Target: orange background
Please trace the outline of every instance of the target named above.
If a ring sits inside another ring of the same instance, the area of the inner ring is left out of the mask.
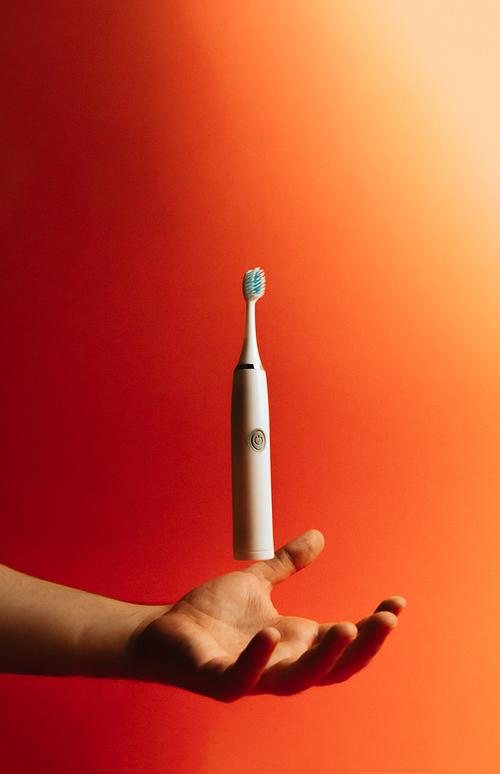
[[[260,350],[269,380],[273,442],[273,488],[277,545],[312,526],[323,530],[328,546],[316,563],[275,593],[281,610],[322,620],[358,620],[389,594],[403,594],[409,603],[399,628],[371,668],[346,684],[287,699],[255,697],[227,707],[165,687],[2,675],[0,758],[8,774],[75,772],[227,774],[259,771],[426,774],[497,773],[500,748],[499,634],[500,288],[498,197],[500,116],[500,14],[493,0],[292,1],[227,3],[217,0],[102,0],[7,3],[2,15],[1,321],[3,474],[0,561],[35,575],[104,594],[142,602],[171,602],[202,580],[231,569],[229,409],[232,371],[241,347],[244,309],[239,283],[245,270],[261,264],[269,286],[257,309]]]

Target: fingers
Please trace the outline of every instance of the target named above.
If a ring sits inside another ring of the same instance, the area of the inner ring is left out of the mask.
[[[250,642],[230,669],[226,670],[222,694],[216,698],[227,703],[231,702],[251,692],[260,679],[263,672],[274,650],[280,639],[280,634],[276,629],[269,627],[259,632]]]
[[[289,673],[286,677],[286,693],[296,693],[318,684],[329,674],[347,648],[356,638],[357,633],[356,628],[352,623],[342,622],[325,628],[327,629],[316,646],[309,649],[293,666],[289,668]]]
[[[403,597],[396,596],[386,599],[377,607],[372,616],[367,616],[356,624],[359,633],[362,633],[366,625],[373,626],[373,623],[370,623],[372,618],[376,615],[381,626],[384,621],[394,629],[398,621],[394,621],[394,615],[397,619],[406,606],[406,602]],[[388,616],[381,616],[381,613],[391,614]]]
[[[250,572],[270,583],[271,587],[274,587],[308,565],[317,557],[324,547],[324,537],[318,530],[311,530],[291,541],[277,551],[272,559],[265,561],[258,562],[246,568],[245,572]]]
[[[406,600],[399,596],[395,596],[386,599],[380,604],[374,612],[376,613],[384,611],[391,612],[398,617],[406,606]]]
[[[313,686],[320,684],[328,675],[345,650],[356,637],[357,631],[353,624],[346,622],[321,626],[315,644],[306,650],[299,658],[282,660],[271,666],[264,672],[260,681],[256,686],[254,693],[271,693],[277,695],[292,695],[304,691]]]
[[[396,628],[397,618],[395,614],[389,611],[379,611],[359,622],[357,626],[358,636],[346,649],[327,676],[321,681],[321,685],[343,682],[366,667],[380,650],[391,632]]]
[[[292,695],[314,686],[328,685],[345,681],[368,665],[381,648],[389,635],[397,625],[397,618],[406,604],[402,597],[392,597],[383,601],[372,615],[361,620],[357,625],[346,622],[316,626],[316,635],[308,631],[305,637],[303,623],[313,624],[302,620],[302,631],[291,628],[282,631],[283,641],[278,647],[285,648],[285,656],[273,664],[271,657],[280,639],[279,630],[272,628],[264,629],[256,635],[229,671],[229,680],[222,701],[231,701],[249,693],[259,694]],[[290,645],[296,640],[305,649],[300,656],[294,655]],[[286,619],[296,622],[300,619]]]

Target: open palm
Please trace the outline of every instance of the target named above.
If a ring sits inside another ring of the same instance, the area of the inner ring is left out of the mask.
[[[347,622],[321,625],[308,619],[279,615],[269,598],[274,587],[313,561],[323,548],[324,540],[320,532],[310,531],[280,549],[273,559],[257,563],[207,582],[187,593],[183,598],[145,628],[138,639],[136,652],[144,679],[173,685],[226,702],[232,701],[244,695],[262,693],[285,695],[297,693],[315,685],[326,685],[345,680],[368,664],[397,623],[397,617],[406,603],[400,596],[386,599],[375,612],[355,625]]]

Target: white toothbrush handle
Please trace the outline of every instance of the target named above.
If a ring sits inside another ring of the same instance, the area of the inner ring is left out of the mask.
[[[250,561],[273,558],[274,554],[272,520],[269,429],[269,414],[266,373],[261,367],[239,367],[234,371],[231,414],[233,522],[233,554],[235,560]]]

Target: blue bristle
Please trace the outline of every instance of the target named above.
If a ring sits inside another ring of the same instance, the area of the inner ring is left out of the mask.
[[[257,269],[250,270],[245,274],[243,282],[243,289],[244,295],[247,300],[255,300],[263,295],[265,291],[265,275],[262,269],[256,268]]]

